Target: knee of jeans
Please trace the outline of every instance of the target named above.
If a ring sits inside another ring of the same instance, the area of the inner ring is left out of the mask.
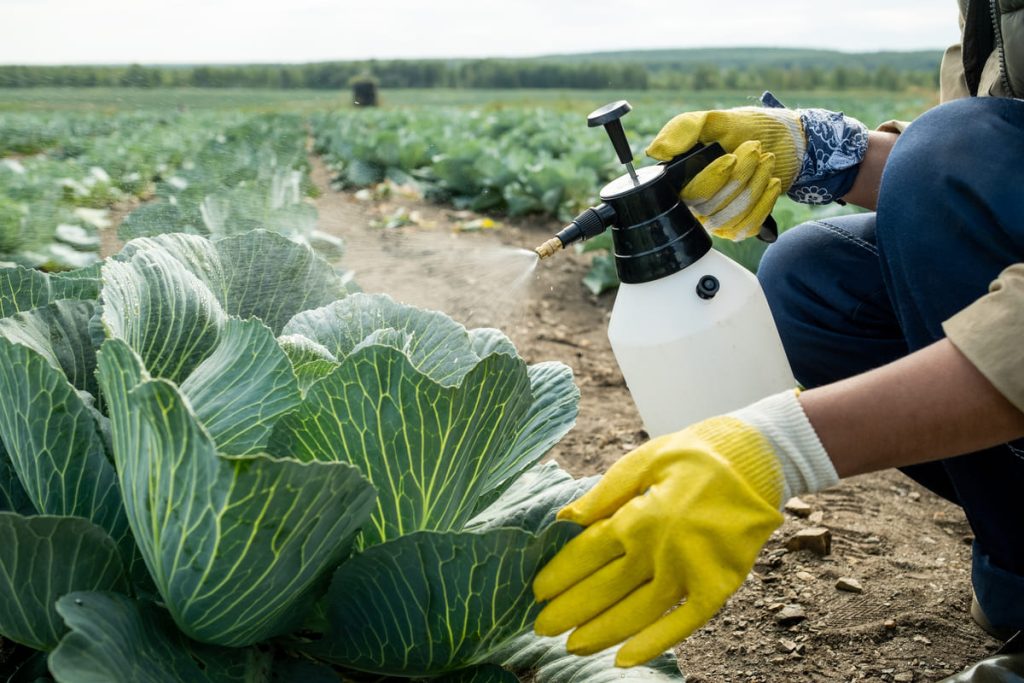
[[[995,158],[1007,151],[1005,135],[997,131],[1002,127],[988,124],[1006,118],[1006,103],[993,98],[966,98],[948,102],[930,110],[918,118],[900,135],[886,163],[879,192],[879,214],[883,205],[890,210],[900,207],[931,207],[938,211],[979,179],[979,167],[993,163]]]
[[[813,287],[806,277],[809,271],[806,266],[820,256],[821,247],[819,243],[821,232],[811,223],[804,223],[782,233],[776,242],[766,250],[758,267],[757,276],[764,291],[781,336],[784,341],[791,338],[802,317],[801,312],[806,310],[808,293]]]
[[[932,109],[913,122],[896,142],[886,163],[882,176],[877,207],[876,236],[883,261],[903,278],[934,277],[937,253],[952,249],[967,249],[985,244],[985,250],[1002,251],[1006,245],[993,246],[994,230],[978,230],[981,222],[1004,221],[1004,226],[1015,229],[1016,223],[1007,223],[1006,205],[1020,206],[1017,192],[1009,192],[1019,160],[1024,151],[1024,103],[1003,98],[984,97],[955,100]],[[928,337],[938,334],[938,321],[933,321]]]

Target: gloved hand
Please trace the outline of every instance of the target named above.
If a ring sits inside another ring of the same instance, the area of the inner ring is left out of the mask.
[[[735,413],[706,420],[681,431],[650,441],[617,461],[592,490],[560,511],[558,517],[588,527],[561,550],[539,573],[533,586],[537,600],[550,600],[536,619],[535,630],[540,635],[556,635],[575,628],[568,640],[568,651],[585,656],[629,639],[616,654],[616,666],[629,667],[648,661],[689,636],[715,614],[746,577],[764,543],[781,522],[780,506],[793,494],[827,487],[839,479],[793,390],[763,400]],[[685,597],[686,603],[669,613]]]
[[[682,198],[706,228],[716,235],[737,241],[757,234],[780,194],[785,191],[796,201],[811,204],[825,204],[845,195],[853,185],[858,167],[866,152],[868,136],[864,124],[840,113],[820,109],[792,110],[785,108],[767,91],[762,97],[763,107],[744,107],[726,110],[688,112],[675,117],[665,125],[648,148],[647,155],[665,162],[692,148],[696,143],[720,143],[727,153],[710,164],[683,188]]]

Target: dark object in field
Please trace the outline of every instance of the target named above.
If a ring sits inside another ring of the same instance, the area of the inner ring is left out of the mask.
[[[378,106],[378,83],[377,79],[371,76],[358,76],[353,78],[350,82],[352,88],[353,104],[360,107],[373,107]]]

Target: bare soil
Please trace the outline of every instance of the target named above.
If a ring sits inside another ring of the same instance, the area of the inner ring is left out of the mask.
[[[960,510],[894,471],[852,478],[826,493],[805,497],[814,514],[807,520],[787,513],[784,525],[772,536],[744,586],[709,624],[678,648],[679,665],[691,683],[741,681],[935,681],[952,674],[994,650],[999,644],[974,625],[969,615],[971,530]],[[365,291],[383,291],[410,303],[444,309],[470,326],[501,326],[529,362],[558,360],[572,366],[582,395],[577,425],[551,455],[576,476],[599,473],[646,438],[606,339],[606,325],[614,296],[592,297],[580,283],[590,258],[570,250],[540,264],[523,285],[516,285],[514,268],[500,266],[500,261],[524,263],[522,255],[506,246],[531,249],[561,227],[547,219],[506,222],[498,229],[469,233],[452,232],[458,225],[476,216],[394,193],[390,198],[360,201],[351,193],[330,190],[328,170],[315,158],[313,178],[324,194],[317,200],[322,230],[345,238],[349,250],[343,261]],[[786,552],[785,543],[798,529],[824,525],[832,534],[832,553],[821,558],[808,551]],[[414,212],[415,224],[393,229],[372,226],[401,208]],[[807,619],[787,627],[776,620],[782,605],[800,605]],[[835,587],[840,576],[854,578],[862,585],[863,593],[843,592]]]

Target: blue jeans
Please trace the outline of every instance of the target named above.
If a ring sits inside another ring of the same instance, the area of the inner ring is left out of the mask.
[[[918,118],[897,141],[883,174],[876,213],[857,214],[803,224],[784,233],[767,251],[758,271],[797,380],[808,387],[830,383],[888,363],[944,337],[941,323],[986,293],[990,282],[1007,266],[1024,260],[1024,101],[990,98],[970,98],[941,105]],[[975,535],[972,579],[979,602],[988,617],[997,627],[1024,628],[1024,440],[974,453],[902,469],[926,488],[963,507]]]

